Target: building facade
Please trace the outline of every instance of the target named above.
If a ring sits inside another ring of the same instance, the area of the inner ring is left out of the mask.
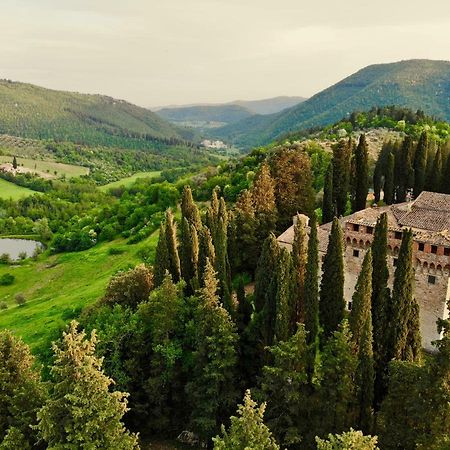
[[[420,307],[420,321],[423,348],[433,351],[432,342],[440,337],[437,328],[437,320],[449,318],[448,304],[450,297],[450,195],[427,192],[422,192],[414,201],[389,206],[369,208],[340,219],[345,239],[345,299],[350,310],[352,297],[365,253],[372,243],[375,225],[379,216],[383,213],[387,213],[388,223],[388,264],[390,275],[389,282],[391,290],[403,231],[410,228],[413,232],[413,259],[415,270],[415,295]],[[326,252],[331,225],[329,222],[319,227],[319,251],[321,260]],[[291,250],[294,234],[293,225],[278,237],[279,244]]]

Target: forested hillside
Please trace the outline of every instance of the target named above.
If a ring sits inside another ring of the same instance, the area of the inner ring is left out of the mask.
[[[280,113],[269,116],[254,116],[229,126],[214,130],[214,135],[242,147],[249,147],[268,143],[281,135],[297,130],[326,125],[334,122],[354,111],[393,105],[422,110],[426,113],[444,120],[450,120],[450,61],[410,60],[396,63],[372,65],[365,68],[317,94],[300,104]]]

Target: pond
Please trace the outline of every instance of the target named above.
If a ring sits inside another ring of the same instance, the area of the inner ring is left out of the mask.
[[[0,255],[4,254],[8,254],[12,260],[18,260],[21,253],[25,253],[29,257],[33,256],[34,253],[37,248],[42,248],[43,244],[37,241],[31,240],[22,239],[0,238]]]

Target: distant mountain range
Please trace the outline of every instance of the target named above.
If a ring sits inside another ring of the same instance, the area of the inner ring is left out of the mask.
[[[222,127],[209,130],[209,134],[213,137],[225,140],[243,148],[266,144],[290,132],[330,124],[355,111],[367,110],[372,107],[394,105],[422,110],[428,114],[450,121],[450,61],[408,60],[394,63],[371,65],[350,76],[299,104],[275,114],[265,115],[254,115]]]
[[[0,80],[0,133],[30,138],[64,140],[83,144],[141,148],[152,142],[170,142],[174,143],[193,139],[193,132],[173,125],[149,110],[124,101],[101,95],[91,95],[47,89],[38,86],[6,80]]]
[[[239,100],[228,103],[220,104],[199,104],[163,107],[154,109],[157,114],[163,118],[175,124],[204,129],[213,128],[235,123],[241,120],[246,119],[256,114],[261,114],[261,115],[277,113],[300,103],[306,99],[302,97],[295,97],[281,96],[273,98],[251,101],[247,101]]]

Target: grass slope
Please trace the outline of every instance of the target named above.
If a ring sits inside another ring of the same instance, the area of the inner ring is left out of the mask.
[[[365,68],[319,93],[302,103],[279,113],[267,116],[257,115],[231,125],[211,131],[216,137],[227,140],[243,147],[265,144],[289,132],[331,124],[354,111],[363,111],[375,107],[394,105],[414,109],[420,109],[429,115],[433,115],[445,120],[450,120],[450,61],[410,60],[394,63],[373,65]]]
[[[70,141],[94,145],[121,146],[134,139],[144,136],[150,136],[156,139],[192,139],[192,134],[167,122],[149,110],[136,106],[125,101],[99,95],[91,95],[47,89],[29,84],[0,80],[0,133],[8,134],[30,138],[45,139],[49,138],[62,141]]]
[[[151,171],[149,172],[139,172],[129,177],[124,178],[107,184],[99,187],[101,191],[105,192],[112,188],[115,188],[123,186],[126,188],[130,187],[137,179],[142,178],[149,178],[158,177],[161,173],[161,171]]]
[[[15,185],[15,184],[2,179],[0,179],[0,198],[17,200],[31,195],[36,194],[36,191],[23,187]]]
[[[69,319],[75,315],[78,309],[94,302],[103,295],[104,291],[111,276],[119,270],[134,266],[141,261],[137,254],[139,250],[145,247],[155,248],[157,240],[157,232],[146,240],[136,245],[128,245],[122,240],[101,244],[89,250],[82,252],[61,254],[48,257],[43,256],[36,262],[30,261],[22,266],[0,266],[0,276],[6,273],[12,273],[16,279],[14,284],[10,286],[0,286],[0,301],[5,301],[8,305],[8,310],[0,310],[0,329],[7,328],[23,338],[26,343],[30,344],[32,349],[53,336],[56,330],[60,329]],[[14,298],[17,293],[23,293],[28,302],[22,306],[16,306]],[[109,253],[110,248],[121,248],[124,252],[115,256]]]

